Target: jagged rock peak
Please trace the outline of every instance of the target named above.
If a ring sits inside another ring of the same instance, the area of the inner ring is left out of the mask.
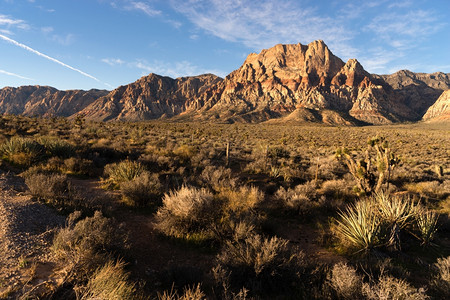
[[[332,53],[323,41],[319,40],[306,45],[299,44],[278,44],[271,48],[262,50],[259,54],[253,53],[248,56],[243,65],[250,65],[260,67],[264,67],[267,69],[289,69],[292,71],[297,71],[300,76],[304,76],[314,71],[318,76],[335,75],[344,64],[341,60]]]
[[[338,85],[353,86],[357,86],[364,82],[364,85],[368,85],[371,78],[370,74],[364,70],[363,66],[359,63],[357,59],[349,59],[345,65],[341,69],[332,80],[330,84]]]

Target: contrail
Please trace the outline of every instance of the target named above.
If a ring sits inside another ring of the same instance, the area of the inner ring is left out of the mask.
[[[59,64],[63,66],[79,73],[98,82],[102,83],[109,86],[110,85],[102,82],[98,79],[93,76],[73,67],[62,62],[58,60],[40,52],[14,40],[1,34],[0,33],[0,38],[8,42],[24,49],[35,54],[45,58],[49,60]]]
[[[0,69],[0,73],[3,74],[16,77],[23,79],[28,80],[34,81],[35,80],[27,77],[26,77],[13,73],[3,70]]]

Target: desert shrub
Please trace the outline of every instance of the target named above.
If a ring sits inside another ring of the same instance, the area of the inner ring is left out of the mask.
[[[344,165],[340,161],[336,160],[334,156],[330,156],[326,157],[319,157],[311,159],[310,166],[307,171],[311,178],[315,178],[327,180],[334,180],[346,172]]]
[[[157,298],[157,299],[162,300],[199,300],[206,299],[205,295],[201,289],[201,285],[197,283],[197,285],[190,287],[189,286],[184,288],[183,294],[179,295],[178,292],[173,289],[169,291],[165,291],[162,293],[158,293]]]
[[[174,191],[164,195],[163,200],[163,206],[158,209],[156,216],[156,228],[166,235],[181,238],[186,238],[195,235],[207,238],[212,236],[211,225],[215,223],[219,215],[220,208],[212,193],[204,189],[199,189],[191,187],[183,186],[177,191]]]
[[[38,139],[39,143],[44,146],[48,156],[55,156],[63,158],[67,158],[72,156],[75,155],[76,148],[73,145],[66,141],[55,137],[42,137]]]
[[[286,240],[276,237],[267,238],[257,234],[252,234],[244,239],[232,240],[227,241],[222,250],[217,257],[217,265],[213,270],[214,276],[218,285],[224,287],[243,287],[257,294],[277,293],[281,294],[292,289],[292,282],[298,282],[301,272],[304,268],[304,260],[303,253],[290,248]]]
[[[117,261],[115,262],[109,261],[96,271],[89,280],[86,287],[81,289],[82,291],[79,299],[85,300],[92,299],[114,299],[121,300],[136,299],[136,288],[134,284],[129,281],[129,274],[124,271],[124,267],[125,265],[123,261]]]
[[[412,234],[420,239],[423,245],[428,245],[434,237],[437,227],[437,223],[438,215],[415,203],[410,197],[400,196],[392,196],[384,192],[375,193],[372,197],[360,201],[353,205],[349,205],[345,211],[339,213],[340,218],[337,222],[335,230],[343,245],[352,246],[361,250],[370,250],[377,246],[382,246],[390,250],[401,251],[401,238],[402,232],[410,232],[417,231],[417,234]]]
[[[120,188],[123,198],[125,202],[137,207],[143,207],[148,206],[151,204],[154,206],[159,204],[159,201],[161,193],[161,184],[157,174],[151,174],[145,170],[138,176],[129,181],[121,182]]]
[[[424,290],[425,289],[417,289],[413,287],[407,282],[403,280],[395,278],[391,276],[385,275],[381,275],[377,281],[370,283],[364,283],[362,287],[362,292],[364,296],[368,299],[372,299],[376,300],[380,299],[407,300],[416,300],[429,299]]]
[[[92,161],[87,159],[84,159],[76,157],[71,157],[64,160],[64,165],[63,167],[64,171],[70,174],[81,175],[93,175],[94,173],[94,165]]]
[[[356,299],[361,298],[361,294],[362,278],[356,273],[356,269],[344,263],[341,262],[334,265],[330,273],[328,280],[329,283],[335,292],[338,298],[343,299]]]
[[[106,176],[106,182],[110,187],[118,188],[122,182],[124,182],[132,180],[140,175],[145,171],[145,167],[138,161],[125,160],[118,163],[109,164],[105,166],[104,173]]]
[[[251,186],[241,186],[238,188],[233,189],[229,188],[222,189],[218,195],[224,202],[224,209],[226,214],[230,214],[234,215],[237,219],[253,212],[256,208],[264,199],[264,195],[257,187]]]
[[[216,191],[222,188],[227,187],[231,188],[235,187],[237,183],[237,178],[232,177],[231,169],[226,168],[222,167],[206,166],[200,175],[200,179],[207,184]]]
[[[258,207],[264,199],[264,195],[257,187],[241,186],[238,188],[224,188],[215,196],[219,201],[221,210],[220,211],[220,220],[213,225],[216,239],[223,242],[223,241],[228,239],[235,234],[235,230],[240,228],[241,225],[246,224],[253,228],[259,225],[261,220],[261,215],[259,214]]]
[[[436,263],[434,265],[435,272],[436,274],[432,280],[432,284],[433,288],[437,291],[442,298],[448,298],[450,295],[450,256],[444,258],[438,258]]]
[[[381,230],[381,221],[380,219],[373,201],[363,200],[348,206],[346,210],[339,212],[340,220],[337,220],[337,225],[335,229],[339,239],[344,246],[354,247],[359,250],[370,250],[381,243],[381,238],[380,234]]]
[[[68,216],[66,227],[59,229],[54,238],[52,248],[56,255],[64,261],[68,270],[69,275],[75,280],[80,280],[91,274],[97,268],[107,262],[107,255],[121,251],[127,248],[127,237],[121,227],[116,225],[112,220],[103,216],[101,212],[96,211],[92,217],[87,217],[79,221],[81,213],[77,211]]]
[[[308,213],[312,209],[319,206],[319,202],[317,200],[317,191],[314,182],[306,182],[308,183],[298,185],[293,189],[286,189],[282,187],[276,192],[276,198],[281,202],[283,206],[301,215]]]
[[[196,153],[197,151],[194,147],[186,145],[181,145],[176,148],[173,151],[174,154],[179,157],[184,161],[188,160],[193,157]]]
[[[382,191],[375,194],[373,198],[378,209],[377,212],[381,221],[383,222],[383,226],[388,233],[387,242],[387,247],[397,250],[401,250],[400,239],[400,231],[413,222],[418,210],[418,206],[408,197],[398,196],[392,196],[385,192]]]
[[[416,222],[416,226],[419,233],[419,237],[422,241],[422,245],[429,245],[434,238],[437,230],[438,214],[432,211],[430,211],[422,207],[420,207],[417,211],[415,215]]]
[[[25,166],[29,166],[43,159],[45,152],[45,148],[39,143],[33,139],[29,138],[25,138],[14,136],[0,145],[0,153],[3,159],[9,162],[22,167]]]
[[[438,181],[422,181],[424,182],[410,183],[405,184],[405,188],[410,192],[418,194],[422,196],[434,198],[444,198],[449,193],[448,184],[442,183]]]
[[[32,173],[28,173],[25,178],[25,182],[29,189],[32,196],[40,200],[60,208],[64,208],[67,206],[71,206],[76,205],[79,200],[79,195],[76,194],[69,180],[66,175],[56,174]]]

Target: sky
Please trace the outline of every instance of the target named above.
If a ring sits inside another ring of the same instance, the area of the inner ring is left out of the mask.
[[[47,85],[63,90],[96,88],[109,90],[135,81],[143,76],[153,73],[174,78],[210,73],[223,77],[241,66],[248,54],[280,44],[309,43],[315,40],[323,39],[333,53],[345,61],[355,57],[368,72],[379,74],[390,74],[402,69],[425,73],[440,72],[450,73],[450,0],[368,0],[364,1],[348,0],[233,0],[16,0],[0,0],[0,86]]]

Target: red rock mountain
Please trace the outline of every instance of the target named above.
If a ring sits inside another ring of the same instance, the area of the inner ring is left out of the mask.
[[[50,116],[63,116],[68,117],[78,112],[99,98],[107,93],[107,91],[93,89],[88,91],[78,90],[61,91],[51,87],[45,86],[22,86],[17,88],[7,87],[0,89],[0,113],[5,114],[20,114],[30,116],[38,115],[47,117]]]
[[[277,45],[258,54],[250,54],[240,68],[232,72],[224,79],[211,74],[173,79],[153,74],[141,78],[135,82],[118,88],[110,92],[94,90],[88,91],[60,91],[47,87],[21,87],[17,89],[7,88],[0,90],[0,113],[55,115],[69,116],[82,113],[87,119],[103,121],[114,120],[138,121],[148,119],[170,118],[186,120],[213,120],[221,122],[260,122],[264,121],[279,122],[320,122],[332,124],[385,124],[404,121],[419,121],[428,109],[444,91],[450,88],[449,74],[440,73],[426,74],[400,71],[391,75],[368,74],[356,59],[350,59],[346,63],[332,53],[323,41],[318,40],[306,45],[297,44]]]
[[[363,122],[373,124],[384,124],[408,119],[410,113],[399,97],[394,94],[392,88],[380,78],[374,77],[364,70],[357,60],[351,59],[346,63],[334,55],[323,41],[316,41],[306,45],[297,44],[291,45],[277,45],[258,54],[250,54],[242,66],[237,70],[232,72],[207,95],[202,95],[197,101],[202,108],[199,113],[204,117],[234,121],[241,120],[251,122],[259,122],[274,118],[284,117],[301,120],[303,116],[307,115],[307,121],[315,120],[324,121],[323,112],[333,112],[335,121],[342,119],[352,123]],[[292,112],[296,116],[289,116]]]
[[[169,77],[165,77],[154,74],[150,74],[141,78],[135,82],[125,86],[121,86],[102,97],[80,112],[88,119],[100,121],[115,120],[121,120],[136,121],[148,119],[166,118],[178,115],[186,110],[193,100],[203,93],[211,86],[216,84],[223,79],[211,74],[173,79]]]
[[[428,121],[432,121],[436,122],[443,121],[450,121],[450,89],[442,93],[441,95],[435,103],[428,109],[423,118],[423,120]]]
[[[405,104],[411,109],[411,113],[416,115],[411,115],[413,121],[420,119],[431,105],[435,103],[439,96],[446,90],[450,89],[450,74],[447,74],[439,72],[430,74],[420,73],[414,73],[407,70],[402,70],[390,75],[381,75],[380,77],[388,83],[394,90],[396,94],[401,95]]]

